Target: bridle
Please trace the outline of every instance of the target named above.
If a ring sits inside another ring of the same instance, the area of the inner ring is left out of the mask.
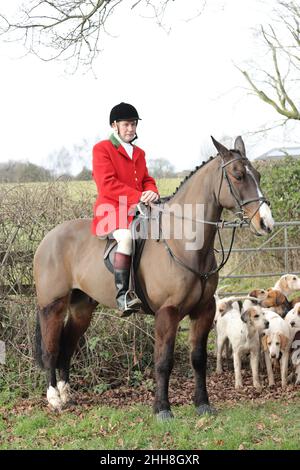
[[[238,210],[234,213],[239,219],[247,224],[251,229],[251,223],[253,218],[259,210],[262,204],[265,203],[270,206],[270,202],[263,196],[257,196],[259,197],[243,200],[241,200],[235,189],[233,184],[228,175],[226,167],[232,163],[236,161],[241,161],[248,160],[242,156],[236,157],[226,162],[224,160],[220,154],[220,157],[222,162],[221,167],[222,171],[222,175],[218,192],[218,204],[219,202],[220,192],[222,187],[223,179],[225,178],[229,188],[231,194],[237,205]],[[258,202],[260,203],[258,207],[250,219],[246,214],[244,208],[247,205],[254,202]],[[249,172],[255,183],[257,182],[254,177],[250,171]]]

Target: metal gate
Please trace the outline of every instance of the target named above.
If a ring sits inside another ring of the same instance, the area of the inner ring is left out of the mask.
[[[297,241],[300,240],[300,221],[285,221],[281,222],[275,222],[272,234],[258,247],[247,247],[233,248],[231,253],[241,253],[246,254],[245,259],[232,269],[226,275],[222,275],[222,270],[219,278],[221,283],[227,279],[263,278],[270,277],[280,277],[285,274],[289,273],[294,274],[300,274],[300,270],[295,271],[291,270],[290,264],[290,254],[291,250],[296,251],[300,259],[300,244],[297,243],[289,244],[289,229],[298,227],[299,231],[299,237]],[[235,274],[235,270],[245,264],[251,257],[258,256],[264,252],[279,252],[283,253],[284,261],[283,271],[249,273],[239,274]],[[268,246],[277,236],[283,232],[283,244],[274,246]],[[224,293],[220,292],[219,295],[244,295],[248,292],[228,292]],[[227,228],[240,227],[238,224],[229,224]],[[225,253],[228,253],[228,249],[224,249]],[[241,227],[240,230],[244,230],[246,228]]]

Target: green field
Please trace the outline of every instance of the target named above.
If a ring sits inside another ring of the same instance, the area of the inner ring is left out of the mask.
[[[298,403],[293,400],[289,402],[270,400],[263,404],[244,401],[234,406],[224,405],[219,407],[218,417],[200,417],[196,415],[192,406],[174,407],[175,419],[169,422],[159,423],[153,416],[149,406],[135,405],[117,409],[112,406],[79,406],[70,411],[64,411],[58,415],[52,413],[41,402],[37,405],[32,401],[10,403],[8,407],[3,402],[0,408],[0,449],[116,449],[120,450],[129,449],[176,449],[185,450],[216,449],[220,450],[231,449],[299,449],[299,427],[300,415]]]

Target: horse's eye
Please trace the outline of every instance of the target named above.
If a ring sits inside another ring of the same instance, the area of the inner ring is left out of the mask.
[[[242,181],[243,177],[243,175],[241,174],[236,174],[235,177],[236,180],[241,181]]]
[[[253,316],[255,317],[253,318],[259,318],[259,315],[257,314]]]
[[[279,346],[281,344],[278,342],[276,342],[276,346]]]

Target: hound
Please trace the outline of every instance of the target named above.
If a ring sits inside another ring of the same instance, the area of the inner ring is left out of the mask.
[[[281,382],[282,388],[285,388],[287,383],[287,378],[289,354],[291,343],[291,332],[288,323],[275,312],[264,309],[265,317],[269,322],[269,328],[264,333],[262,337],[262,343],[268,376],[269,386],[274,386],[274,376],[271,361],[277,360],[280,362],[281,378]]]
[[[238,302],[229,303],[226,315],[218,315],[216,326],[217,334],[217,367],[216,372],[221,374],[222,370],[221,359],[222,361],[222,349],[227,339],[232,344],[235,379],[235,388],[239,390],[242,386],[241,363],[242,356],[250,352],[250,361],[253,379],[253,385],[256,389],[261,390],[261,386],[258,373],[259,355],[260,348],[259,333],[268,328],[269,324],[267,320],[265,320],[263,311],[259,306],[249,308],[241,314],[241,307]]]
[[[259,300],[264,300],[266,298],[267,294],[267,290],[263,289],[253,289],[248,295],[248,297],[253,297]]]
[[[291,274],[285,274],[287,275],[283,275],[276,283],[275,282],[274,289],[278,290],[287,297],[294,292],[299,290],[300,292],[300,279],[298,276]]]
[[[284,318],[287,313],[292,307],[291,303],[289,302],[287,298],[280,290],[274,288],[270,288],[265,290],[263,289],[258,289],[254,290],[249,293],[249,297],[254,297],[258,299],[258,303],[264,308],[267,308],[275,312]]]
[[[289,325],[291,327],[297,329],[295,330],[300,330],[300,302],[297,302],[294,307],[290,310],[285,319]]]
[[[284,318],[291,308],[291,305],[287,298],[282,292],[278,290],[273,288],[269,288],[266,292],[266,297],[262,300],[260,304],[262,307],[270,309],[278,314],[283,318]]]
[[[291,328],[292,336],[292,340],[291,349],[292,353],[291,357],[291,361],[293,365],[296,378],[295,384],[300,386],[300,302],[297,302],[291,311],[286,315],[285,320]]]

